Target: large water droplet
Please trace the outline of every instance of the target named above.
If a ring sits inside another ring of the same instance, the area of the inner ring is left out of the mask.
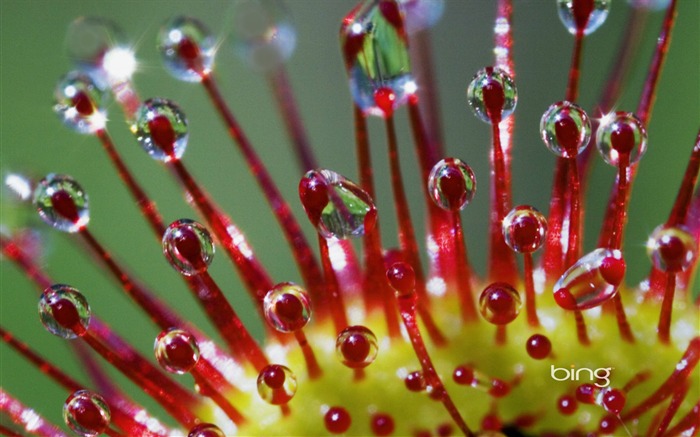
[[[257,386],[258,392],[261,398],[268,403],[276,405],[285,404],[291,400],[295,394],[297,389],[297,383],[296,378],[292,371],[287,367],[282,365],[272,364],[262,369],[257,380]]]
[[[557,6],[560,19],[570,33],[575,35],[579,29],[583,30],[584,35],[588,35],[598,29],[605,21],[608,15],[610,7],[610,0],[557,0]]]
[[[393,0],[366,0],[353,10],[344,18],[340,32],[341,46],[349,79],[350,90],[355,102],[365,113],[378,116],[385,116],[385,111],[375,102],[375,92],[380,88],[387,88],[394,92],[395,100],[395,107],[405,104],[410,96],[416,91],[416,85],[412,78],[407,43],[407,38],[399,5]]]
[[[596,132],[596,144],[599,151],[605,161],[612,166],[618,166],[620,162],[620,156],[625,153],[628,158],[628,164],[634,164],[638,162],[647,150],[647,133],[644,124],[633,113],[619,112],[604,115]]]
[[[84,134],[93,134],[98,131],[105,128],[106,116],[104,109],[105,93],[88,74],[74,70],[60,79],[56,86],[54,94],[55,102],[53,109],[64,124],[77,132]]]
[[[476,180],[472,169],[464,162],[456,158],[445,158],[436,163],[433,167],[428,178],[428,190],[434,203],[441,208],[446,210],[457,211],[462,209],[471,202],[476,192]]]
[[[363,326],[355,325],[357,326],[351,326],[343,330],[338,336],[336,340],[336,354],[343,364],[351,368],[364,368],[373,362],[376,358],[378,351],[378,346],[375,334],[369,329]]]
[[[302,178],[299,185],[299,194],[304,209],[312,224],[323,237],[344,239],[350,237],[358,237],[364,235],[366,231],[373,229],[376,219],[376,211],[373,201],[369,195],[353,182],[333,171],[322,169],[308,171]]]
[[[195,18],[179,16],[171,19],[162,26],[157,38],[157,46],[162,55],[167,70],[171,75],[180,80],[190,82],[201,82],[202,77],[210,73],[213,66],[216,49],[216,41],[204,24]]]
[[[181,219],[175,221],[169,225],[164,234],[162,240],[163,252],[174,269],[187,276],[197,275],[206,272],[210,263],[212,262],[215,251],[213,241],[210,234],[206,228],[200,224],[190,219]]]
[[[498,325],[504,325],[513,321],[519,314],[522,304],[519,293],[509,284],[501,282],[491,284],[483,290],[479,299],[479,310],[483,318],[490,323]]]
[[[444,0],[398,0],[404,15],[405,26],[407,31],[412,34],[425,29],[433,27],[439,21],[443,14],[445,7]]]
[[[589,143],[591,134],[591,123],[586,113],[582,108],[575,104],[567,101],[561,101],[551,105],[543,115],[540,122],[540,130],[542,139],[549,150],[558,156],[568,158],[573,158],[577,156],[585,150]]]
[[[73,233],[81,230],[89,223],[88,196],[82,188],[74,179],[65,175],[49,174],[39,182],[34,192],[33,202],[42,220],[54,228],[64,232]]]
[[[45,289],[40,298],[38,308],[41,321],[45,328],[53,334],[64,339],[74,339],[85,334],[89,326],[91,314],[90,308],[86,299],[78,290],[67,285],[61,284],[55,284]]]
[[[520,253],[530,253],[539,249],[544,242],[547,229],[547,225],[546,218],[538,210],[531,206],[527,205],[520,205],[512,209],[503,220],[502,225],[502,230],[505,242],[513,250]]]
[[[299,285],[289,282],[284,282],[276,285],[268,291],[264,299],[263,305],[265,317],[268,323],[277,330],[281,332],[291,332],[296,331],[304,327],[308,322],[311,316],[311,305],[308,293]]]
[[[264,71],[269,71],[277,67],[291,57],[294,51],[296,43],[296,32],[289,12],[283,3],[278,0],[246,0],[234,3],[232,17],[231,33],[234,52],[255,70]]]
[[[108,405],[103,397],[88,390],[79,390],[72,393],[65,402],[63,408],[63,416],[65,423],[69,426],[71,430],[83,437],[94,437],[104,432],[109,425],[111,418],[111,413]]]
[[[554,294],[555,300],[562,308],[570,310],[582,310],[592,308],[600,305],[614,296],[624,277],[625,269],[625,262],[620,251],[604,248],[598,248],[582,257],[561,276],[554,286]]]
[[[199,360],[200,352],[196,339],[188,332],[184,330],[171,328],[160,333],[157,337],[154,344],[154,350],[155,356],[159,364],[167,371],[172,373],[181,374],[187,373],[193,369]]]
[[[226,437],[225,433],[221,429],[215,425],[210,423],[201,423],[189,430],[188,437]]]
[[[502,69],[495,67],[487,67],[478,71],[474,76],[467,89],[467,96],[468,102],[474,113],[478,118],[487,123],[503,120],[513,112],[517,103],[517,90],[513,79]]]
[[[678,272],[687,269],[697,257],[697,242],[690,231],[683,226],[671,226],[661,225],[654,230],[647,243],[647,252],[653,263],[656,268],[663,271],[674,272]]]
[[[188,132],[187,119],[181,109],[173,102],[167,99],[156,98],[145,101],[136,112],[135,120],[131,127],[132,132],[145,151],[153,158],[165,162],[180,159],[184,153],[188,139]]]

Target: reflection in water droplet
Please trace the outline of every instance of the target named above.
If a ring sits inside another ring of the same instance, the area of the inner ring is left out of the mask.
[[[606,162],[613,166],[618,166],[620,162],[620,154],[627,154],[628,164],[634,164],[638,162],[647,150],[647,133],[643,123],[633,113],[618,112],[606,115],[602,118],[596,133],[596,143],[598,150]]]
[[[574,158],[583,152],[587,147],[589,143],[591,134],[591,123],[586,113],[582,108],[575,104],[567,101],[561,101],[551,105],[543,115],[540,122],[540,130],[542,139],[549,150],[558,156],[568,158]]]
[[[89,223],[88,196],[82,188],[74,179],[65,175],[49,174],[38,183],[33,195],[33,203],[42,220],[54,228],[64,232],[73,233],[81,230]]]
[[[503,70],[499,68],[487,67],[478,71],[474,76],[467,89],[467,96],[468,102],[474,113],[478,118],[487,123],[492,123],[492,121],[499,121],[508,117],[515,109],[517,102],[517,90],[513,79]]]
[[[357,326],[351,326],[343,330],[338,336],[336,340],[336,354],[343,364],[351,368],[364,368],[373,362],[376,358],[378,351],[377,339],[374,333],[369,329],[363,326],[355,325]]]
[[[592,308],[600,305],[614,296],[624,276],[625,270],[625,264],[621,251],[602,248],[598,248],[582,257],[561,276],[554,287],[554,296],[556,301],[562,308],[570,310],[582,310]]]
[[[466,163],[459,159],[455,158],[445,158],[436,163],[433,167],[428,178],[428,190],[434,203],[441,208],[446,210],[457,211],[462,209],[471,202],[476,192],[476,179],[472,170]]]
[[[93,134],[105,127],[106,119],[106,114],[104,107],[106,96],[104,89],[97,85],[93,79],[85,73],[77,71],[73,71],[60,79],[55,88],[54,94],[55,102],[53,109],[65,125],[77,132],[84,134]]]
[[[519,314],[522,304],[519,293],[511,285],[501,282],[490,284],[490,285],[483,290],[479,299],[479,311],[486,321],[498,325],[504,325],[513,321]]]
[[[215,251],[213,241],[210,234],[206,228],[200,224],[190,219],[180,219],[170,224],[163,236],[162,242],[163,252],[168,260],[175,270],[179,271],[182,275],[190,276],[206,272],[213,259]]]
[[[526,205],[521,205],[512,209],[503,220],[502,225],[502,231],[506,244],[513,250],[520,253],[530,253],[539,249],[544,244],[547,227],[546,218],[536,208]]]
[[[259,374],[257,381],[257,387],[260,397],[265,401],[271,404],[278,405],[285,404],[291,400],[295,394],[297,389],[297,383],[296,378],[292,371],[287,367],[282,365],[272,364],[265,367]]]
[[[199,360],[200,352],[196,339],[188,332],[180,329],[172,328],[160,333],[157,337],[154,344],[154,351],[156,359],[162,368],[171,373],[182,374],[186,373],[193,369]]]
[[[265,317],[268,322],[272,327],[281,332],[294,332],[304,327],[308,322],[311,316],[311,303],[308,293],[299,285],[289,282],[284,282],[276,285],[268,291],[264,299],[263,306]]]
[[[74,339],[86,333],[90,322],[91,312],[87,301],[83,295],[76,289],[67,285],[61,284],[55,284],[43,291],[39,301],[38,308],[41,321],[45,328],[53,334],[64,339]]]
[[[203,76],[209,74],[213,66],[216,49],[216,41],[204,24],[198,20],[190,17],[179,16],[171,19],[163,25],[157,38],[158,49],[161,53],[167,71],[177,79],[189,82],[200,82]]]
[[[605,21],[608,15],[610,7],[610,0],[591,0],[587,1],[571,0],[557,0],[557,6],[560,19],[569,32],[575,36],[579,28],[583,30],[583,34],[587,35],[598,29]]]
[[[188,139],[188,132],[187,119],[181,109],[173,102],[166,99],[154,98],[146,101],[138,108],[131,130],[142,147],[152,158],[164,162],[180,159],[184,153]]]
[[[647,243],[647,252],[656,268],[663,271],[674,272],[682,271],[688,268],[693,262],[697,256],[697,243],[688,229],[683,226],[671,226],[661,225],[654,230]]]
[[[71,394],[63,405],[63,417],[66,424],[77,434],[84,437],[94,437],[104,432],[109,425],[111,418],[111,413],[106,401],[102,396],[87,390],[80,390]]]

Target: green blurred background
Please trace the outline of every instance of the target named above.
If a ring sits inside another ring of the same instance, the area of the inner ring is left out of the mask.
[[[218,37],[225,38],[231,15],[232,1],[159,1],[1,0],[1,118],[1,170],[24,172],[38,178],[52,171],[73,175],[90,194],[91,229],[129,269],[192,320],[211,331],[200,310],[164,257],[95,139],[74,133],[61,125],[51,110],[53,88],[58,78],[72,68],[63,46],[64,31],[73,18],[84,15],[108,16],[121,26],[135,47],[140,64],[134,81],[143,98],[163,96],[177,101],[189,117],[191,134],[184,162],[248,235],[250,242],[276,281],[299,280],[286,244],[265,202],[199,86],[177,81],[164,72],[153,41],[162,21],[175,14],[188,14],[202,19]],[[697,132],[700,115],[700,38],[699,33],[700,1],[680,0],[678,20],[649,130],[649,151],[642,160],[630,207],[630,225],[625,248],[629,268],[628,283],[637,283],[649,269],[644,247],[646,236],[666,218]],[[485,268],[485,232],[487,224],[489,127],[471,115],[463,92],[474,71],[493,62],[492,26],[496,3],[484,0],[447,0],[446,13],[432,34],[448,154],[465,160],[474,168],[480,187],[476,200],[463,213],[470,253],[479,271]],[[514,203],[528,203],[547,211],[554,158],[543,145],[538,134],[539,118],[548,105],[563,98],[573,39],[559,22],[554,0],[514,1],[515,57],[519,95],[514,156]],[[297,51],[287,65],[305,123],[321,165],[356,179],[350,98],[338,46],[339,21],[355,2],[331,0],[289,0],[288,5],[297,26]],[[266,82],[236,58],[225,40],[217,57],[217,75],[226,98],[313,241],[314,235],[299,205],[296,188],[300,176]],[[44,252],[41,261],[56,281],[71,284],[85,293],[94,311],[150,357],[157,332],[78,246],[33,218],[28,220],[42,230]],[[0,318],[6,328],[79,377],[65,342],[43,331],[36,312],[37,295],[32,285],[11,263],[1,262]],[[185,217],[196,218],[166,171],[142,151],[130,134],[116,105],[111,103],[108,128],[123,155],[158,204],[166,222]],[[616,0],[606,23],[586,40],[579,104],[590,111],[597,100],[608,70],[616,66],[613,55],[630,10],[626,2]],[[66,394],[5,346],[0,344],[0,385],[57,423]],[[386,244],[396,244],[386,153],[381,123],[372,120],[373,150],[379,195],[378,202]],[[587,201],[586,249],[592,249],[615,170],[596,158]],[[636,64],[624,94],[617,104],[618,109],[634,111],[663,13],[651,13]],[[257,333],[261,326],[225,256],[220,251],[211,271],[244,320]],[[422,230],[422,200],[411,140],[403,111],[399,111],[400,144],[407,188],[412,196],[413,218]],[[9,204],[4,190],[2,222],[12,227],[30,217]],[[127,390],[140,400],[144,397],[127,381]]]

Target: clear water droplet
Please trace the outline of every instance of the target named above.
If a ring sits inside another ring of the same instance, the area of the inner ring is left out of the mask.
[[[292,371],[287,367],[283,365],[271,364],[262,369],[257,380],[257,387],[260,397],[265,401],[274,405],[278,405],[285,404],[293,398],[297,390],[297,383],[296,378]]]
[[[64,339],[72,340],[85,334],[89,326],[91,314],[90,308],[86,299],[77,289],[64,284],[55,284],[45,289],[40,298],[38,308],[41,321],[45,328],[53,334]]]
[[[620,162],[620,158],[621,154],[627,154],[629,164],[634,164],[638,162],[647,150],[647,133],[644,124],[633,113],[621,112],[615,112],[604,116],[601,121],[596,133],[596,144],[599,151],[605,161],[609,164],[617,167]]]
[[[188,437],[225,437],[224,432],[220,428],[213,424],[209,423],[201,423],[189,430]]]
[[[104,108],[106,97],[105,91],[87,74],[79,71],[73,71],[61,78],[55,88],[54,94],[55,102],[53,109],[65,125],[77,132],[84,134],[93,134],[98,131],[105,128],[106,114]]]
[[[167,21],[160,30],[157,39],[157,46],[163,58],[166,69],[176,79],[189,82],[200,82],[204,76],[210,73],[213,67],[216,49],[216,40],[203,23],[193,17],[178,16]]]
[[[349,368],[363,368],[371,364],[376,358],[378,351],[378,346],[375,334],[369,329],[363,326],[357,325],[345,328],[339,335],[336,340],[336,353],[340,361]]]
[[[186,276],[192,276],[206,272],[213,259],[215,250],[212,238],[208,230],[202,225],[190,219],[181,219],[175,221],[169,225],[164,234],[162,240],[163,252],[168,260],[175,270]]]
[[[547,227],[547,221],[543,214],[533,207],[528,205],[521,205],[515,207],[507,214],[502,223],[502,230],[505,242],[513,250],[520,253],[530,253],[539,249],[544,244]]]
[[[478,71],[474,76],[467,89],[467,96],[468,102],[474,113],[478,118],[487,123],[492,123],[492,120],[500,121],[508,117],[515,109],[517,102],[517,89],[513,79],[502,69],[495,67],[487,67]]]
[[[654,230],[647,243],[647,252],[653,263],[656,268],[663,271],[673,272],[677,272],[685,270],[692,265],[693,261],[697,258],[697,242],[690,231],[683,226],[671,226],[661,225]]]
[[[562,22],[569,32],[574,35],[578,32],[578,29],[582,29],[584,35],[588,35],[598,29],[605,21],[608,15],[610,7],[610,0],[557,0],[557,7],[559,16]]]
[[[245,62],[254,69],[260,71],[270,71],[287,61],[293,53],[296,45],[296,33],[291,16],[285,5],[280,0],[246,0],[234,3],[232,17],[231,32],[234,52]]]
[[[551,105],[543,115],[540,122],[540,130],[542,139],[549,150],[558,156],[566,158],[573,158],[577,156],[585,150],[589,144],[591,133],[591,123],[585,111],[579,106],[573,103],[566,101],[561,101]]]
[[[38,183],[33,196],[33,203],[42,220],[54,228],[64,232],[73,233],[82,230],[89,222],[88,195],[75,180],[67,175],[49,174]]]
[[[479,299],[479,311],[483,318],[490,323],[498,325],[504,325],[513,321],[519,314],[522,304],[519,293],[509,284],[501,282],[489,284],[482,292]]]
[[[583,310],[599,306],[613,297],[624,277],[625,269],[625,264],[621,251],[604,248],[598,248],[582,257],[562,275],[553,288],[555,300],[562,308],[569,310]]]
[[[415,93],[416,85],[411,75],[407,35],[404,28],[402,15],[398,3],[392,0],[366,0],[348,14],[342,22],[340,33],[340,43],[349,79],[350,90],[355,103],[367,114],[383,117],[386,112],[375,103],[375,91],[382,87],[391,89],[395,96],[395,108],[407,103],[409,97]]]
[[[268,291],[264,299],[263,306],[265,317],[268,323],[278,331],[287,333],[296,331],[303,328],[308,322],[311,316],[311,303],[308,293],[299,285],[289,282],[284,282],[276,285]]]
[[[329,170],[322,169],[308,171],[302,178],[299,185],[299,193],[302,205],[312,224],[323,237],[345,239],[351,237],[360,237],[373,228],[376,220],[376,211],[373,201],[369,195],[356,184],[337,173]]]
[[[411,34],[433,27],[439,21],[443,14],[445,7],[444,0],[398,0],[404,14],[406,30]]]
[[[101,396],[88,390],[79,390],[72,393],[65,402],[63,408],[63,418],[68,427],[77,434],[84,437],[94,437],[104,432],[109,425],[111,418],[111,414],[110,409],[105,399]]]
[[[154,344],[154,351],[156,359],[162,368],[169,372],[179,374],[183,374],[192,370],[199,360],[200,352],[196,339],[187,331],[175,328],[171,328],[160,333],[157,337]]]
[[[457,211],[462,209],[471,202],[476,192],[476,179],[470,166],[461,160],[456,158],[446,158],[437,162],[433,167],[428,178],[428,190],[434,203],[441,208],[446,210]]]
[[[142,147],[152,158],[164,162],[180,159],[186,149],[188,138],[188,124],[184,113],[175,103],[169,100],[160,98],[154,98],[146,101],[140,106],[136,113],[134,122],[131,127],[132,132]]]

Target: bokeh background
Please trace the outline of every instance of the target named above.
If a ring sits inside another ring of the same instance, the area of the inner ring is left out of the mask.
[[[298,202],[296,187],[300,176],[265,79],[234,56],[227,38],[233,1],[0,0],[0,104],[1,170],[22,172],[38,178],[50,172],[70,174],[90,193],[91,229],[130,270],[206,331],[212,332],[196,304],[164,257],[96,139],[68,131],[52,112],[52,92],[57,79],[72,68],[63,44],[66,26],[78,16],[106,16],[118,23],[129,37],[140,63],[134,81],[142,97],[168,97],[179,103],[189,118],[191,135],[184,162],[248,235],[249,241],[276,281],[299,280],[290,252],[265,201],[199,85],[179,82],[164,72],[154,41],[161,24],[172,15],[185,14],[200,18],[223,41],[217,57],[216,74],[226,98],[312,240],[316,239]],[[700,1],[679,0],[678,20],[649,129],[649,150],[641,163],[630,206],[630,225],[625,247],[629,283],[636,284],[649,269],[644,247],[647,235],[667,217],[700,121],[700,30]],[[466,85],[475,71],[493,62],[492,28],[496,2],[484,0],[446,0],[446,12],[432,34],[447,151],[472,165],[480,185],[476,199],[463,213],[470,255],[478,270],[484,271],[487,216],[489,127],[472,116],[465,99]],[[514,155],[514,202],[530,204],[547,211],[554,157],[543,145],[538,134],[539,118],[549,104],[563,99],[573,39],[558,19],[554,0],[514,0],[515,61],[519,94]],[[356,179],[350,98],[338,44],[339,21],[355,2],[334,0],[290,0],[286,2],[297,28],[297,50],[287,66],[305,124],[321,165]],[[14,204],[3,190],[2,222],[9,229],[28,224],[41,230],[43,253],[39,261],[58,282],[71,284],[86,294],[94,311],[150,357],[156,331],[71,236],[58,234]],[[64,368],[83,379],[64,341],[45,332],[37,318],[35,288],[5,259],[0,266],[0,318],[3,325]],[[125,159],[158,203],[166,222],[185,217],[196,218],[168,173],[141,150],[129,132],[118,106],[110,103],[108,128]],[[590,111],[598,100],[607,72],[616,67],[615,51],[630,12],[627,1],[616,0],[606,23],[586,40],[579,103]],[[62,402],[68,395],[4,345],[0,344],[0,386],[59,424]],[[386,244],[395,245],[394,220],[382,123],[371,121],[378,202]],[[650,13],[634,68],[616,108],[634,111],[664,12]],[[586,205],[586,249],[592,249],[615,170],[596,158]],[[405,114],[399,110],[400,143],[406,183],[417,228],[423,229],[422,193]],[[244,320],[258,334],[261,326],[229,263],[220,251],[211,271]],[[141,401],[144,397],[127,381],[126,389]]]

